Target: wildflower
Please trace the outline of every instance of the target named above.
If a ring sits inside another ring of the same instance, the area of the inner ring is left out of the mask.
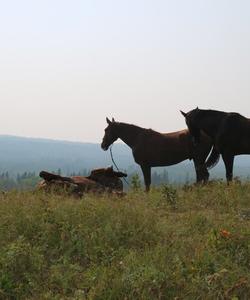
[[[232,235],[231,234],[229,231],[225,230],[220,230],[220,233],[222,237],[228,238]]]

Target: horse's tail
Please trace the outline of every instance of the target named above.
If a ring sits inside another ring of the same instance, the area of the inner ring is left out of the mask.
[[[214,167],[219,162],[220,154],[214,145],[212,151],[210,154],[206,162],[206,165],[207,169],[210,169]]]

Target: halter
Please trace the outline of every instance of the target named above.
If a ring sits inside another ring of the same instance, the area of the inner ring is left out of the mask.
[[[121,172],[115,162],[113,157],[112,148],[113,144],[111,144],[110,149],[109,147],[110,151],[111,159],[118,172]],[[126,183],[129,187],[129,184],[125,177],[122,177],[122,178]]]

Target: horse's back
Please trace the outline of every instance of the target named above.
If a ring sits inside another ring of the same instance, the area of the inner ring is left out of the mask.
[[[188,129],[184,129],[182,130],[181,130],[173,132],[163,133],[164,136],[168,138],[179,138],[181,136],[189,136],[190,134]]]
[[[212,144],[208,136],[202,136],[202,142],[199,146],[194,146],[191,135],[188,129],[167,133],[160,133],[152,131],[149,132],[148,136],[144,136],[141,140],[137,147],[133,151],[134,157],[136,162],[140,164],[147,164],[153,166],[157,166],[172,165],[180,162],[187,159],[192,159],[196,156],[202,154],[202,156],[207,156],[211,148]]]
[[[237,113],[228,113],[226,117],[222,121],[218,130],[216,138],[216,142],[220,150],[224,149],[228,149],[236,155],[239,154],[246,154],[250,152],[250,119],[247,118]]]
[[[169,133],[165,133],[163,134],[167,139],[174,140],[174,139],[178,140],[181,144],[185,144],[192,148],[193,146],[194,148],[194,144],[192,140],[192,137],[188,129],[184,129],[182,130]],[[212,145],[212,141],[211,138],[202,131],[201,132],[201,144],[208,145],[206,146],[210,146]]]

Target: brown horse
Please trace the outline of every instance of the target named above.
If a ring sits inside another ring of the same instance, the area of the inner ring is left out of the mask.
[[[93,169],[88,177],[82,176],[64,177],[59,175],[50,173],[46,171],[41,171],[39,176],[43,178],[44,180],[38,184],[39,189],[43,189],[49,191],[56,187],[64,189],[68,191],[72,194],[80,196],[85,192],[118,192],[122,192],[123,188],[123,184],[120,178],[128,175],[121,172],[117,172],[113,170],[113,166],[108,168]]]
[[[233,176],[233,164],[235,155],[246,154],[250,154],[250,120],[237,113],[231,112],[232,113],[213,110],[203,110],[198,108],[194,109],[187,113],[181,112],[185,118],[188,127],[197,145],[200,141],[200,134],[201,130],[207,134],[212,139],[214,146],[214,152],[216,151],[222,155],[226,170],[226,177],[228,182],[232,180]]]
[[[146,129],[135,125],[117,122],[113,118],[111,122],[107,117],[106,120],[108,124],[105,133],[101,146],[103,150],[108,150],[109,146],[115,142],[119,138],[131,148],[135,162],[139,164],[143,172],[146,191],[149,191],[151,182],[151,167],[162,166],[167,166],[176,164],[187,159],[193,159],[196,172],[196,182],[207,181],[209,177],[207,169],[212,166],[217,162],[218,156],[211,155],[212,158],[206,164],[206,159],[212,147],[212,144],[210,138],[203,134],[201,139],[202,143],[196,147],[192,142],[191,136],[188,130],[184,130],[171,133],[166,133],[162,134],[151,129]]]

